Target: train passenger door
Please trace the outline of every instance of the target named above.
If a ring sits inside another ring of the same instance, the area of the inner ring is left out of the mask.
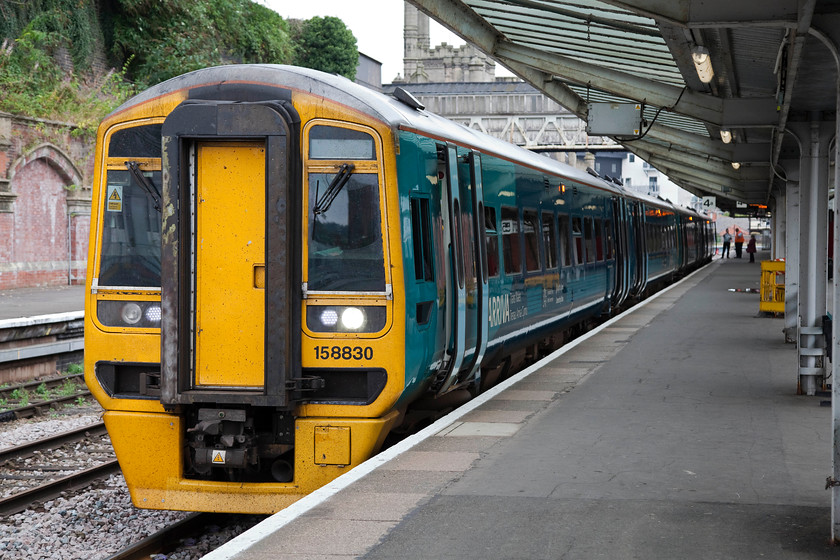
[[[265,185],[265,143],[219,142],[198,142],[196,148],[196,182],[195,365],[195,386],[200,387],[235,387],[262,388],[264,381],[265,212],[265,188],[255,189],[254,185]]]
[[[628,280],[629,247],[628,242],[627,221],[624,215],[624,204],[622,199],[615,197],[613,200],[613,218],[611,226],[613,231],[612,235],[614,236],[615,279],[614,288],[612,294],[612,306],[615,308],[620,306],[626,298],[629,291]]]
[[[299,117],[289,101],[242,103],[208,100],[190,100],[173,109],[162,126],[163,154],[161,324],[161,401],[165,406],[201,402],[241,402],[242,393],[269,406],[291,407],[300,377],[300,267],[292,264],[300,262],[300,203],[295,154]]]
[[[486,261],[484,245],[483,204],[480,158],[475,152],[470,152],[459,159],[457,148],[452,144],[442,146],[443,160],[440,164],[439,175],[444,181],[443,189],[447,207],[443,213],[444,237],[448,246],[448,270],[446,276],[446,325],[448,345],[446,362],[440,377],[439,394],[445,393],[460,380],[468,379],[479,371],[480,360],[486,348],[487,338],[487,326],[482,318],[486,320],[488,307]],[[466,370],[464,375],[458,376],[462,369]]]
[[[630,220],[634,234],[634,249],[633,251],[636,256],[636,260],[634,273],[635,279],[631,293],[637,297],[642,295],[647,285],[648,258],[647,253],[647,242],[644,215],[644,207],[639,201],[633,201],[630,205]]]

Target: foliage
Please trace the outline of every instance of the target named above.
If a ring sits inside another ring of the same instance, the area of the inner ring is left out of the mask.
[[[269,63],[296,64],[354,78],[358,56],[355,38],[342,21],[333,17],[317,18],[297,23],[293,32],[288,22],[271,9],[250,0],[33,0],[0,2],[0,111],[76,124],[73,134],[92,135],[101,119],[138,90],[183,73],[209,66],[234,63]],[[103,53],[110,58],[109,63],[120,71],[103,69]]]
[[[289,63],[292,49],[285,20],[278,14],[263,6],[247,0],[208,0],[200,3],[189,0],[170,0],[166,3],[155,0],[113,0],[116,8],[104,15],[113,23],[113,33],[105,37],[112,55],[117,61],[130,60],[127,70],[130,77],[144,85],[151,85],[196,69],[228,63]]]
[[[133,88],[122,80],[121,74],[112,72],[101,76],[91,71],[85,73],[66,73],[59,65],[55,55],[56,51],[67,46],[66,37],[60,33],[44,31],[37,28],[42,19],[38,18],[25,27],[14,42],[4,41],[0,54],[0,110],[10,113],[76,123],[82,133],[92,133],[100,120],[109,112],[133,93]]]
[[[79,374],[84,372],[83,364],[79,363],[73,363],[68,365],[64,374],[69,375],[74,375]]]
[[[295,53],[294,64],[323,71],[342,75],[351,79],[355,79],[358,57],[357,42],[353,34],[339,18],[328,16],[323,18],[315,17],[305,21],[295,32]]]
[[[84,70],[90,67],[97,43],[101,38],[97,17],[96,2],[89,0],[29,0],[25,2],[0,2],[0,37],[9,38],[19,37],[27,29],[48,34],[51,39],[52,46],[60,46],[67,49],[76,68]]]

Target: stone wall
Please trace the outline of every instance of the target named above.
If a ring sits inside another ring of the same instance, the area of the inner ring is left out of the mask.
[[[78,133],[73,125],[0,113],[0,240],[0,289],[84,283],[90,222],[90,207],[94,140]]]

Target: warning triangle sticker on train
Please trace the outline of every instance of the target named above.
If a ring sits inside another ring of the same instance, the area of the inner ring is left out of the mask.
[[[225,451],[214,451],[212,457],[212,463],[220,464],[224,464],[225,462]]]
[[[117,190],[115,189],[114,189],[109,197],[109,200],[121,200],[121,198]]]

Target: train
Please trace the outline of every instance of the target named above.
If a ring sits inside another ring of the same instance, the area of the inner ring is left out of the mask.
[[[265,514],[277,512],[374,455],[387,440],[442,414],[559,347],[574,336],[713,258],[715,221],[659,198],[636,194],[592,171],[581,171],[435,115],[403,88],[388,95],[320,71],[281,65],[229,65],[198,70],[155,85],[124,103],[103,120],[97,131],[85,313],[85,380],[104,411],[104,420],[134,504],[140,508]]]

